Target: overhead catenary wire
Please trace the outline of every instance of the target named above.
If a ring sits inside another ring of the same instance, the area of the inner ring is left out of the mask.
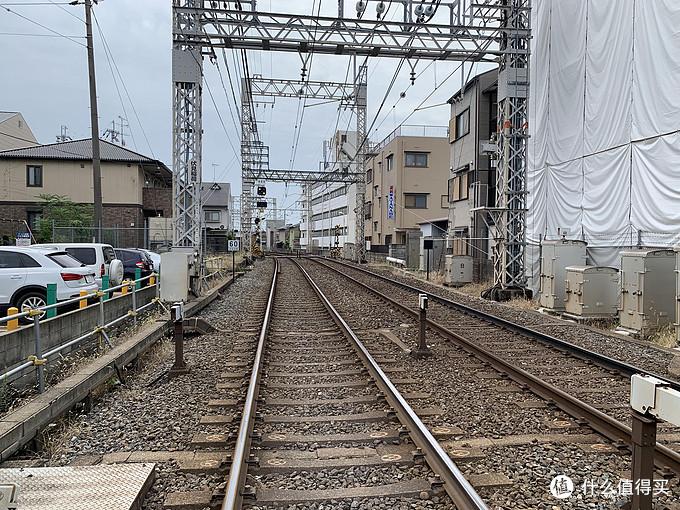
[[[68,40],[85,48],[88,46],[77,40],[77,38],[85,38],[84,36],[82,37],[68,36],[48,27],[47,26],[11,9],[4,4],[0,4],[0,8],[1,7],[6,11],[19,17],[25,20],[50,32],[55,35]]]
[[[123,89],[139,126],[146,143],[153,158],[156,159],[156,157],[143,124],[140,118],[134,103],[131,97],[125,81],[119,69],[115,59],[108,43],[97,19],[95,11],[93,10],[94,19],[100,33],[105,50],[109,53],[114,68],[120,80]]]

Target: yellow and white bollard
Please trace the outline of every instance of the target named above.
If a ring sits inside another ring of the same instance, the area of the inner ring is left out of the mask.
[[[82,309],[86,308],[87,306],[87,299],[81,299],[79,302],[79,308]],[[80,296],[83,297],[88,295],[87,291],[83,290],[80,291]]]
[[[127,280],[122,281],[123,287],[121,288],[121,292],[124,296],[125,295],[128,293],[129,287],[129,281]]]

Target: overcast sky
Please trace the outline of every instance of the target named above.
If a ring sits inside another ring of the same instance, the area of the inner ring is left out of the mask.
[[[0,87],[0,110],[22,112],[40,143],[53,143],[62,125],[66,125],[73,139],[90,137],[88,86],[83,5],[72,6],[63,0],[0,0],[0,52],[3,62],[3,75]],[[95,25],[95,50],[100,126],[101,133],[119,116],[127,117],[130,125],[126,138],[128,147],[161,160],[171,167],[172,163],[171,0],[102,0],[95,8],[96,17],[125,86],[107,59],[100,34]],[[228,93],[223,90],[216,66],[205,60],[204,73],[224,125],[220,121],[208,92],[204,87],[203,108],[204,114],[203,179],[232,182],[232,195],[240,193],[240,167],[233,150],[238,150],[240,134],[226,74],[222,76]],[[424,107],[443,103],[461,86],[459,63],[438,62],[426,68],[430,62],[405,63],[376,123],[370,139],[378,141],[391,132],[439,85],[438,90],[424,103]],[[270,167],[290,168],[298,100],[278,98],[273,106],[259,106],[256,110],[263,141],[270,146]],[[316,169],[321,161],[323,140],[330,137],[336,124],[338,109],[336,104],[313,106],[311,99],[305,111],[294,164],[298,169]],[[296,53],[249,52],[250,72],[277,78],[300,79],[301,59]],[[374,119],[398,63],[398,59],[373,59],[369,61],[368,124]],[[344,81],[350,57],[316,55],[311,64],[310,79]],[[259,0],[259,10],[310,13],[319,6],[312,0]],[[450,117],[447,105],[416,111],[405,124],[446,126]],[[290,206],[288,220],[299,218],[294,202],[299,195],[298,186],[269,185],[269,191],[279,199],[279,207]],[[337,14],[337,1],[322,0],[321,15]],[[354,128],[355,121],[347,112],[340,112],[339,128]],[[416,65],[416,74],[423,70],[412,88],[409,80],[410,64]],[[488,68],[483,65],[473,66],[472,73],[476,74]],[[388,17],[399,17],[396,6]],[[232,54],[227,52],[227,62],[232,65]],[[355,3],[347,2],[347,14]],[[220,70],[226,71],[220,55]],[[464,73],[471,72],[469,63]]]

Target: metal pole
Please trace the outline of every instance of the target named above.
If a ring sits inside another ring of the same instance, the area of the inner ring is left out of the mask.
[[[137,300],[136,296],[137,292],[137,283],[138,285],[137,281],[132,287],[132,309],[133,323],[135,327],[137,324]]]
[[[34,363],[37,369],[37,379],[39,392],[43,393],[45,388],[44,373],[44,362],[42,358],[42,352],[40,326],[40,313],[34,315],[35,350],[35,358]]]
[[[235,253],[236,252],[232,251],[232,281],[235,280]]]
[[[429,250],[426,250],[426,280],[429,281],[430,263],[430,254],[431,250],[427,249]]]
[[[428,300],[427,294],[419,294],[419,335],[418,348],[412,353],[416,357],[426,357],[431,355],[432,353],[427,345],[426,340],[427,314]]]
[[[183,358],[183,346],[184,338],[183,331],[184,315],[182,303],[177,303],[171,307],[171,319],[174,324],[174,329],[173,331],[175,347],[175,358],[174,363],[169,372],[170,376],[185,374],[189,372]]]
[[[88,60],[89,87],[91,118],[92,154],[93,177],[94,225],[95,241],[100,243],[101,237],[101,230],[103,215],[100,154],[97,100],[94,54],[91,13],[92,5],[92,0],[85,0],[86,33]]]
[[[633,411],[632,416],[632,437],[633,449],[632,462],[633,466],[632,471],[632,479],[634,486],[632,500],[631,510],[652,510],[653,481],[654,473],[654,454],[656,443],[657,424],[655,419],[648,417],[637,412]],[[639,488],[643,479],[649,481],[649,491],[645,495]]]

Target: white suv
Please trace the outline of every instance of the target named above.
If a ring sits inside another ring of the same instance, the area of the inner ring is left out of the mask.
[[[98,290],[94,272],[67,253],[52,248],[16,247],[0,247],[0,308],[5,312],[11,305],[22,311],[31,308],[36,308],[47,304],[47,284],[56,284],[57,301],[63,301],[79,296],[82,289],[90,293]]]
[[[96,281],[100,288],[102,284],[102,276],[109,275],[110,286],[116,286],[121,284],[123,279],[123,267],[121,262],[113,264],[114,271],[111,271],[112,262],[117,259],[112,245],[99,243],[46,243],[42,244],[31,245],[32,248],[50,248],[54,250],[65,251],[79,261],[87,266],[95,273]]]

